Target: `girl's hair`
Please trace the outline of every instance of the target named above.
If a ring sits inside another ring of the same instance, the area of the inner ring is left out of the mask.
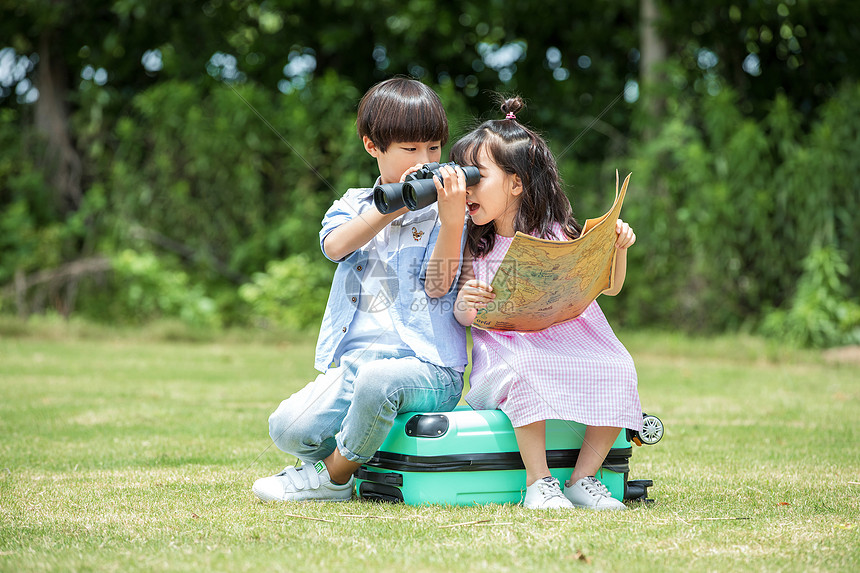
[[[448,141],[448,124],[446,114],[440,99],[435,91],[419,81],[401,76],[396,76],[375,85],[368,90],[359,103],[357,117],[357,130],[360,137],[367,136],[384,153],[390,144],[397,142],[417,142],[440,141],[443,146]]]
[[[478,165],[478,158],[482,149],[486,150],[489,156],[505,173],[518,175],[523,185],[519,209],[514,219],[514,230],[548,239],[554,239],[553,228],[558,223],[567,237],[573,239],[580,237],[581,227],[574,217],[570,203],[563,190],[556,162],[545,141],[536,133],[519,122],[515,116],[524,106],[523,100],[516,96],[505,100],[500,106],[507,119],[486,121],[453,145],[451,152],[451,160],[461,165]],[[491,251],[494,245],[496,231],[494,222],[476,226],[470,219],[467,224],[467,244],[472,256],[479,257]]]

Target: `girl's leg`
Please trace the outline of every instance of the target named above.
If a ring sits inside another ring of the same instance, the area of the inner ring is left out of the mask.
[[[558,480],[552,476],[547,464],[545,442],[545,421],[540,421],[514,428],[515,434],[522,459],[526,469],[526,487],[523,503],[524,507],[530,509],[546,509],[573,508],[572,504],[563,494]]]
[[[526,485],[530,486],[537,480],[551,475],[546,459],[545,436],[545,421],[540,421],[519,427],[515,427],[514,431],[522,459],[526,469]]]
[[[582,446],[570,481],[565,484],[564,495],[574,506],[587,508],[593,510],[623,510],[627,507],[620,501],[611,497],[609,490],[595,477],[619,432],[620,428],[610,427],[587,426]]]
[[[582,447],[573,472],[569,482],[574,483],[583,477],[596,475],[619,433],[621,428],[594,426],[587,426]]]

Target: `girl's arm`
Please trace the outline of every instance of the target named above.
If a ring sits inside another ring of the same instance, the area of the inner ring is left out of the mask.
[[[611,296],[615,296],[621,291],[626,277],[627,259],[627,249],[634,244],[636,239],[635,234],[630,226],[626,223],[619,219],[616,225],[616,232],[618,236],[616,242],[617,249],[613,273],[615,278],[612,288],[606,290],[601,293]]]
[[[471,258],[466,258],[463,263],[463,267],[458,285],[459,290],[454,310],[455,319],[462,325],[468,327],[474,322],[478,309],[486,307],[495,297],[490,285],[475,279],[472,264]]]
[[[461,259],[462,237],[466,214],[465,191],[465,177],[461,169],[455,170],[448,165],[442,168],[444,186],[437,178],[433,179],[437,189],[440,228],[437,241],[427,267],[425,282],[425,293],[432,298],[440,298],[449,292],[454,281]]]

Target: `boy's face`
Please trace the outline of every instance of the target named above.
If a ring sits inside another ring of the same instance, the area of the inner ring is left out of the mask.
[[[392,142],[383,153],[367,136],[363,136],[363,141],[365,148],[370,155],[377,159],[380,174],[383,184],[400,182],[402,176],[407,169],[416,165],[441,161],[441,141],[415,142]]]

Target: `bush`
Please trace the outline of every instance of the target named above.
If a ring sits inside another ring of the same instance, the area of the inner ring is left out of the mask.
[[[298,254],[290,257],[283,261],[274,261],[267,264],[265,273],[255,273],[252,282],[241,286],[239,290],[240,297],[252,307],[255,321],[262,326],[305,330],[319,325],[323,316],[333,274],[333,267],[317,263],[312,264],[310,257],[304,254]]]
[[[787,310],[776,310],[768,314],[762,325],[762,332],[766,335],[800,346],[826,347],[853,344],[860,344],[860,305],[847,299],[846,279],[849,275],[849,268],[842,253],[831,246],[815,248],[804,261],[804,273],[799,282],[796,294]]]
[[[174,318],[195,327],[217,328],[223,324],[215,303],[205,292],[202,285],[193,283],[186,272],[169,268],[155,255],[126,249],[113,258],[112,288],[105,298],[109,303],[99,309],[98,317],[102,320],[143,323],[162,318]]]
[[[654,136],[633,150],[631,187],[622,216],[636,228],[639,239],[632,250],[624,296],[613,302],[626,325],[672,325],[687,330],[757,329],[772,309],[785,309],[767,322],[766,332],[777,334],[779,324],[793,332],[791,338],[808,344],[827,345],[847,340],[860,293],[860,274],[839,271],[860,266],[860,230],[852,218],[860,209],[860,157],[853,150],[860,146],[860,84],[848,84],[821,109],[818,119],[805,132],[798,115],[783,95],[776,97],[768,114],[760,121],[743,117],[737,110],[737,95],[730,89],[694,102],[670,98],[667,120],[654,128]]]
[[[0,286],[11,281],[16,271],[29,272],[54,267],[61,263],[69,233],[65,229],[57,211],[51,188],[45,178],[45,170],[36,163],[41,152],[41,138],[27,132],[22,133],[17,112],[13,110],[0,108],[0,175]]]
[[[132,113],[119,120],[115,130],[116,152],[104,165],[109,190],[109,209],[114,215],[113,228],[122,244],[133,245],[135,240],[127,231],[138,226],[166,238],[186,254],[196,273],[213,275],[225,267],[234,275],[248,275],[263,268],[268,261],[318,249],[318,224],[329,204],[349,187],[374,182],[367,169],[373,160],[365,153],[354,131],[354,107],[359,95],[356,89],[331,73],[314,80],[305,90],[284,95],[251,83],[230,86],[220,82],[197,84],[180,81],[163,82],[135,96]]]

